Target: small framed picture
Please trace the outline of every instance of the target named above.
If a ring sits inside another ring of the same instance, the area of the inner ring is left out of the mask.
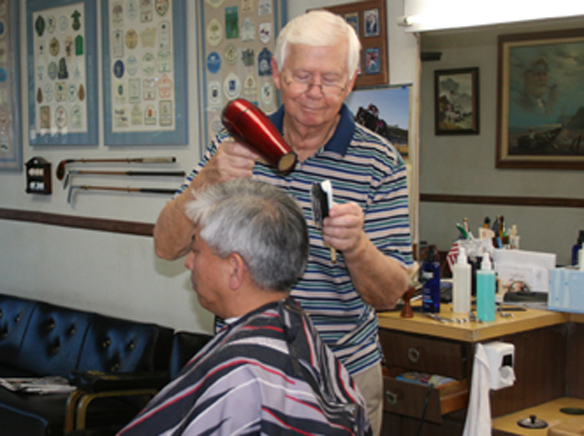
[[[379,36],[380,32],[379,14],[379,9],[374,9],[364,10],[364,37],[375,37]]]
[[[478,67],[435,71],[435,135],[479,134],[479,103],[478,80],[479,71]]]
[[[351,12],[344,15],[345,21],[354,28],[357,35],[360,35],[359,20],[359,12]]]
[[[379,48],[375,47],[373,48],[369,48],[365,50],[365,70],[366,74],[378,74],[381,72],[380,63],[380,52]]]

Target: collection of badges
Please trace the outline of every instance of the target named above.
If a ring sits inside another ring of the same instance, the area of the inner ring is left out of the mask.
[[[9,13],[10,13],[7,0],[0,0],[0,162],[5,163],[9,167],[15,160],[15,153],[12,134],[13,128],[13,124],[12,113],[16,112],[13,101],[11,87],[13,83],[11,76],[13,71],[10,61],[10,52],[9,48],[11,43],[9,33],[11,22]]]
[[[201,29],[204,33],[205,91],[205,112],[207,116],[207,126],[209,134],[216,134],[222,127],[220,116],[221,110],[228,101],[241,97],[253,102],[267,113],[274,111],[277,106],[276,92],[272,78],[271,60],[275,44],[275,14],[273,0],[204,0],[202,15],[206,20]]]
[[[33,14],[34,36],[33,42],[34,46],[35,96],[36,130],[42,133],[51,132],[87,132],[87,119],[85,54],[84,2],[67,6],[49,9]]]
[[[109,14],[111,77],[112,132],[142,132],[174,129],[175,81],[173,64],[174,54],[172,37],[173,33],[173,21],[172,0],[109,0]]]

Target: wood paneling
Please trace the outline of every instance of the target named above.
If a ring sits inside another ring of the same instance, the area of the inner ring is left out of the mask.
[[[516,206],[562,207],[567,208],[584,208],[584,199],[572,198],[540,197],[534,197],[492,196],[468,195],[432,194],[420,194],[420,202],[460,203],[467,204],[490,204]]]
[[[50,213],[33,211],[0,208],[0,219],[37,223],[42,224],[93,230],[144,236],[152,236],[154,224],[106,219],[90,218]]]

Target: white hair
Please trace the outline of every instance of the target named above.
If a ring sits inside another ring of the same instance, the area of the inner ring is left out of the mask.
[[[289,44],[302,44],[312,46],[324,47],[334,46],[344,39],[347,43],[348,48],[347,61],[347,69],[351,80],[359,65],[359,61],[361,46],[360,42],[353,27],[350,25],[340,16],[324,10],[314,10],[293,19],[287,23],[280,33],[276,42],[274,59],[280,71],[283,67],[286,59],[289,53]]]

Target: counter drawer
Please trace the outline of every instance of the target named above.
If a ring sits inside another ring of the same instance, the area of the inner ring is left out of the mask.
[[[456,342],[433,337],[422,336],[380,329],[379,334],[386,367],[400,367],[415,371],[441,375],[457,379],[469,378],[469,362],[467,354],[471,352],[462,342]]]
[[[443,422],[441,416],[467,407],[469,395],[468,379],[457,380],[432,388],[428,386],[411,382],[396,380],[389,370],[384,368],[383,382],[384,386],[384,412],[402,415],[417,419],[421,419],[424,412],[424,406],[428,397],[424,420],[439,424]]]

